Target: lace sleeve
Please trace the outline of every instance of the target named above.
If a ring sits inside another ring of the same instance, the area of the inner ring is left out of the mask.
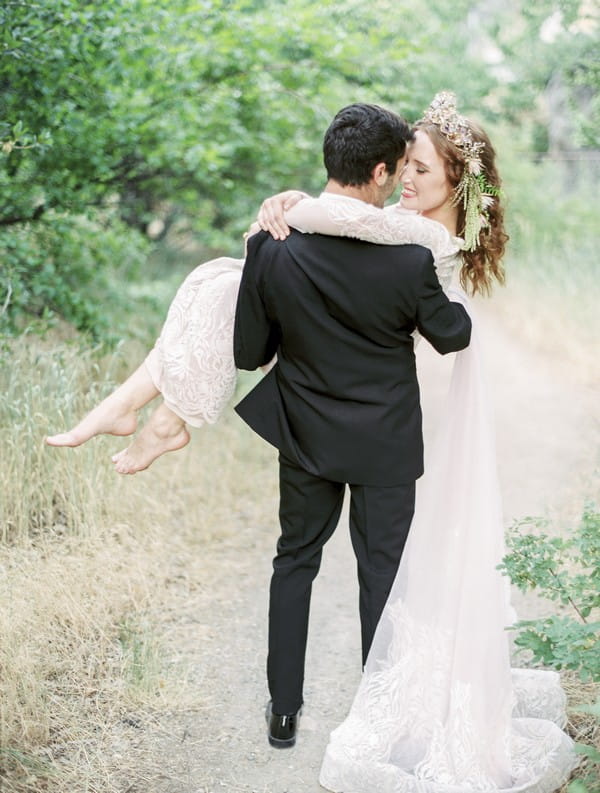
[[[378,244],[417,244],[429,248],[433,255],[438,277],[445,291],[449,286],[460,249],[460,240],[451,236],[447,229],[440,223],[423,217],[415,212],[403,209],[398,204],[382,209],[358,200],[336,195],[332,198],[322,194],[320,198],[304,198],[284,214],[289,225],[305,233],[317,233],[335,236],[347,236]]]

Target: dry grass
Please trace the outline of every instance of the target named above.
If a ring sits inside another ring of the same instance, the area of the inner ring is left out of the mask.
[[[35,547],[14,548],[4,555],[5,575],[2,588],[2,601],[11,605],[3,613],[1,626],[2,642],[0,651],[3,671],[3,737],[5,789],[18,791],[39,784],[48,770],[56,780],[62,759],[84,751],[102,725],[119,719],[125,709],[136,701],[140,693],[131,678],[135,662],[131,656],[125,631],[150,645],[153,637],[143,629],[143,613],[160,581],[149,579],[146,567],[153,560],[146,549],[140,550],[130,529],[123,527],[85,540],[69,538],[59,543],[44,542]],[[156,685],[151,664],[144,668],[145,686]]]
[[[51,450],[42,443],[45,433],[66,427],[81,415],[121,377],[125,364],[122,354],[97,363],[91,355],[65,347],[55,352],[23,345],[0,371],[0,421],[4,439],[0,480],[1,503],[0,594],[0,787],[4,793],[94,793],[114,791],[115,731],[135,727],[139,708],[146,714],[178,707],[186,671],[167,664],[155,632],[152,610],[162,600],[172,578],[181,575],[181,559],[215,535],[225,536],[241,522],[261,521],[261,506],[252,496],[267,469],[273,474],[272,455],[229,414],[218,426],[200,430],[188,448],[137,477],[120,477],[111,470],[110,453],[122,447],[123,439],[97,438],[78,450]]]
[[[582,705],[586,706],[600,700],[600,684],[591,682],[583,683],[579,677],[573,672],[565,672],[561,674],[561,683],[567,695],[568,707],[568,723],[566,729],[568,733],[576,742],[593,746],[600,752],[600,720],[589,713],[583,712],[577,709]],[[587,760],[583,760],[579,768],[573,773],[573,777],[581,780],[588,785],[592,785],[589,789],[590,793],[598,790],[598,778],[599,768]],[[566,783],[558,793],[567,793],[569,783]]]

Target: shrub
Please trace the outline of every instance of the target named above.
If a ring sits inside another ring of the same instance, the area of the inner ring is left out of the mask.
[[[565,538],[550,536],[541,530],[548,524],[540,517],[528,517],[516,523],[511,529],[507,541],[509,552],[499,567],[521,591],[536,590],[543,596],[562,605],[566,613],[533,620],[523,620],[516,623],[517,636],[515,642],[520,649],[531,651],[534,661],[559,670],[575,670],[583,681],[600,681],[600,622],[598,611],[600,604],[600,513],[591,505],[586,505],[579,526]],[[598,785],[598,772],[600,768],[600,747],[586,743],[578,743],[576,749],[585,759],[577,772],[578,778],[572,781],[566,789],[567,793],[600,793]],[[594,704],[583,705],[573,709],[590,715],[586,741],[597,735],[600,716],[600,699]],[[536,529],[522,534],[523,527]]]

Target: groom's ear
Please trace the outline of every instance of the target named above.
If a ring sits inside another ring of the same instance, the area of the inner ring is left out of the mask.
[[[377,164],[374,168],[372,172],[372,178],[377,185],[377,186],[382,187],[386,184],[390,174],[385,163],[382,162]]]

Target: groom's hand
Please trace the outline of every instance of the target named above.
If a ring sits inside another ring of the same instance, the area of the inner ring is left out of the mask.
[[[290,228],[285,219],[284,213],[302,199],[310,197],[306,193],[296,190],[289,190],[277,194],[264,200],[259,211],[257,221],[261,229],[270,233],[275,240],[286,239],[290,232]]]

